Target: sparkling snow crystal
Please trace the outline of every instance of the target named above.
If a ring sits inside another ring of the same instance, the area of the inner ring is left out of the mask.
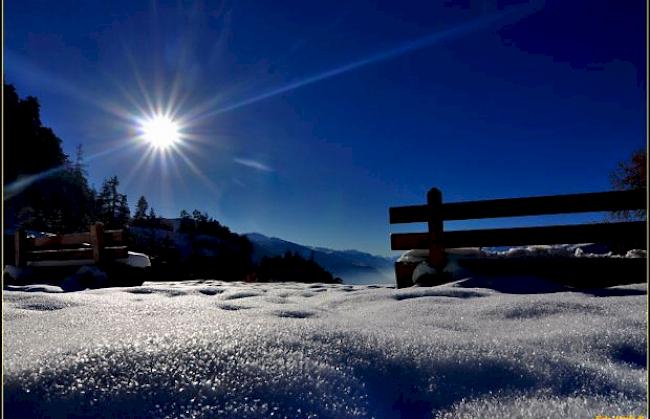
[[[538,288],[513,294],[475,279],[438,287],[397,290],[384,286],[223,283],[215,280],[178,283],[147,283],[143,287],[98,289],[66,294],[53,287],[13,287],[4,291],[4,344],[5,414],[9,417],[280,417],[295,418],[324,417],[430,418],[481,417],[585,417],[646,414],[646,285],[633,285],[591,292]]]

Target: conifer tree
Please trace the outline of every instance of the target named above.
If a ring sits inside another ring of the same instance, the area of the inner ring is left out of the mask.
[[[134,220],[139,221],[144,220],[147,216],[147,211],[149,208],[148,202],[144,196],[141,196],[138,201],[136,205],[136,210],[134,216]]]
[[[124,228],[128,222],[130,214],[126,195],[118,192],[119,181],[116,175],[105,180],[97,197],[97,218],[104,223],[106,228]]]

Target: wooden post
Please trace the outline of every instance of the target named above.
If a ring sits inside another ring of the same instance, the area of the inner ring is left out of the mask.
[[[18,228],[15,232],[15,260],[14,262],[16,267],[24,267],[26,264],[25,255],[26,257],[25,240],[25,233],[22,228]]]
[[[91,225],[90,232],[91,243],[93,251],[93,258],[96,265],[102,261],[104,242],[103,232],[104,233],[103,227],[103,223],[98,222],[93,225]]]
[[[429,251],[429,261],[432,266],[441,272],[446,264],[446,259],[443,241],[443,225],[442,202],[442,194],[440,190],[434,187],[427,194],[427,215]]]

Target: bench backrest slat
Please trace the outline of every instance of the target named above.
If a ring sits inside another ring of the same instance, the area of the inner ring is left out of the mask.
[[[91,244],[91,237],[90,232],[84,232],[80,233],[75,233],[26,239],[26,245],[30,248],[36,249],[47,248],[59,248],[64,247],[79,246],[85,243]],[[104,241],[106,246],[120,246],[124,241],[124,237],[123,230],[106,230],[104,233]]]
[[[468,247],[484,247],[592,243],[603,243],[618,251],[634,248],[647,249],[646,222],[642,221],[561,225],[452,231],[444,231],[444,221],[577,213],[639,210],[647,208],[647,193],[646,189],[517,198],[445,203],[442,199],[442,192],[434,187],[428,191],[425,205],[415,205],[389,208],[390,223],[427,223],[427,232],[391,234],[391,250],[428,249],[428,265],[440,271],[446,267],[448,260],[446,249]],[[409,263],[397,261],[395,265],[397,287],[410,286],[414,267]]]
[[[85,249],[72,249],[58,250],[36,251],[27,252],[27,259],[30,261],[67,260],[72,260],[93,259],[93,248],[87,248]],[[128,252],[127,247],[123,246],[118,247],[103,248],[103,256],[107,259],[112,260],[110,259],[124,258],[128,257]]]
[[[128,253],[127,247],[123,245],[125,241],[125,235],[123,230],[103,230],[103,224],[99,222],[91,225],[89,232],[66,234],[36,238],[26,238],[23,229],[18,229],[15,233],[15,265],[22,267],[31,261],[68,260],[74,260],[91,259],[96,263],[127,257]]]
[[[606,243],[617,243],[624,242],[639,248],[645,248],[645,222],[618,222],[610,223],[567,225],[536,227],[510,228],[458,231],[445,231],[442,243],[445,248],[500,246],[514,246],[534,244],[581,243],[601,242]],[[425,249],[429,248],[429,233],[393,233],[391,237],[391,249],[396,250]]]
[[[442,204],[440,217],[444,220],[461,220],[506,217],[559,214],[568,213],[595,212],[645,209],[647,204],[645,188],[636,190],[588,193],[503,199],[446,203]],[[428,205],[413,205],[411,206],[393,207],[389,209],[390,219],[390,224],[403,223],[428,222]]]

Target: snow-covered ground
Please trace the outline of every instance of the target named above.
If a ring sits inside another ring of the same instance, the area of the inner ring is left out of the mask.
[[[580,293],[532,278],[492,279],[471,278],[445,286],[396,290],[386,286],[223,283],[216,281],[173,283],[146,283],[143,287],[98,289],[65,294],[53,286],[8,287],[3,293],[3,358],[6,417],[330,417],[416,418],[421,417],[556,417],[569,418],[646,414],[646,284],[633,285]]]

